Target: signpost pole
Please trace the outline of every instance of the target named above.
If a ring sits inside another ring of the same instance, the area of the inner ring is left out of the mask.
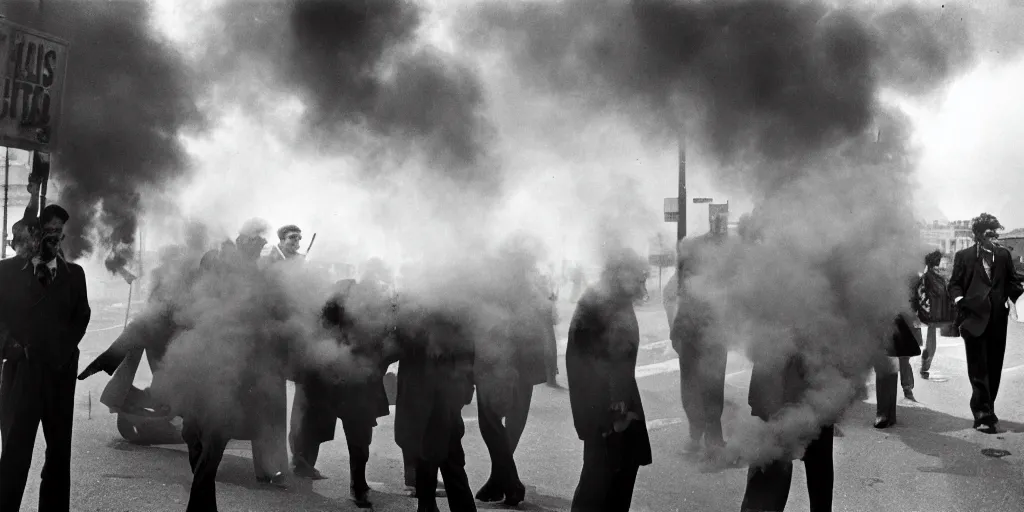
[[[3,237],[3,243],[1,248],[0,246],[0,258],[6,258],[7,249],[8,225],[8,213],[9,191],[9,148],[5,148],[4,176],[3,199],[3,227],[2,231]]]
[[[687,203],[686,180],[686,142],[685,133],[681,131],[678,146],[679,150],[678,175],[678,210],[677,233],[677,240],[680,241],[685,238],[687,229],[687,220],[686,207]]]

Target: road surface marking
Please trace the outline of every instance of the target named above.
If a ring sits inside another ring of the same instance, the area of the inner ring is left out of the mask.
[[[117,329],[123,329],[125,325],[121,324],[123,325],[118,325],[107,327],[87,330],[86,333],[91,333],[96,332],[107,331]]]
[[[663,418],[661,419],[650,420],[646,422],[648,430],[651,430],[655,429],[669,426],[683,423],[683,418]]]

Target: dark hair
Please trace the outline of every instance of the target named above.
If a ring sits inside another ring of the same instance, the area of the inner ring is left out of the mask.
[[[292,232],[297,232],[301,233],[301,229],[295,225],[287,225],[278,229],[277,233],[279,240],[284,240],[287,235]]]
[[[925,256],[924,261],[928,268],[939,266],[943,255],[940,250],[934,250]]]
[[[979,237],[989,230],[998,230],[1004,228],[995,216],[988,213],[982,213],[981,215],[972,219],[971,228],[975,237]]]
[[[67,223],[69,221],[70,217],[69,213],[63,208],[55,204],[51,204],[42,209],[39,218],[39,222],[40,226],[44,225],[56,218],[60,219],[63,223]]]

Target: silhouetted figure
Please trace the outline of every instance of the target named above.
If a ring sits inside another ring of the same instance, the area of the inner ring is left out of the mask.
[[[653,462],[643,407],[635,376],[635,368],[639,345],[639,329],[632,304],[644,296],[647,264],[631,251],[622,251],[610,257],[598,284],[580,298],[570,326],[566,358],[566,364],[571,406],[575,428],[584,445],[584,460],[579,482],[572,501],[572,511],[592,511],[625,512],[629,510],[635,481],[639,467]]]
[[[71,454],[76,381],[79,353],[78,345],[84,336],[91,317],[84,273],[81,267],[58,256],[68,213],[58,205],[48,205],[41,213],[38,220],[36,251],[0,261],[0,358],[4,359],[0,379],[0,511],[16,511],[20,508],[30,468],[38,428],[41,423],[47,445],[39,496],[39,511],[70,510]]]

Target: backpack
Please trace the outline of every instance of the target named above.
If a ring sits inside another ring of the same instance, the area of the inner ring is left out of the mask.
[[[921,322],[927,324],[934,324],[952,322],[954,318],[954,311],[953,304],[947,290],[947,282],[945,278],[937,273],[928,271],[921,275],[917,282],[911,299],[912,307]]]

